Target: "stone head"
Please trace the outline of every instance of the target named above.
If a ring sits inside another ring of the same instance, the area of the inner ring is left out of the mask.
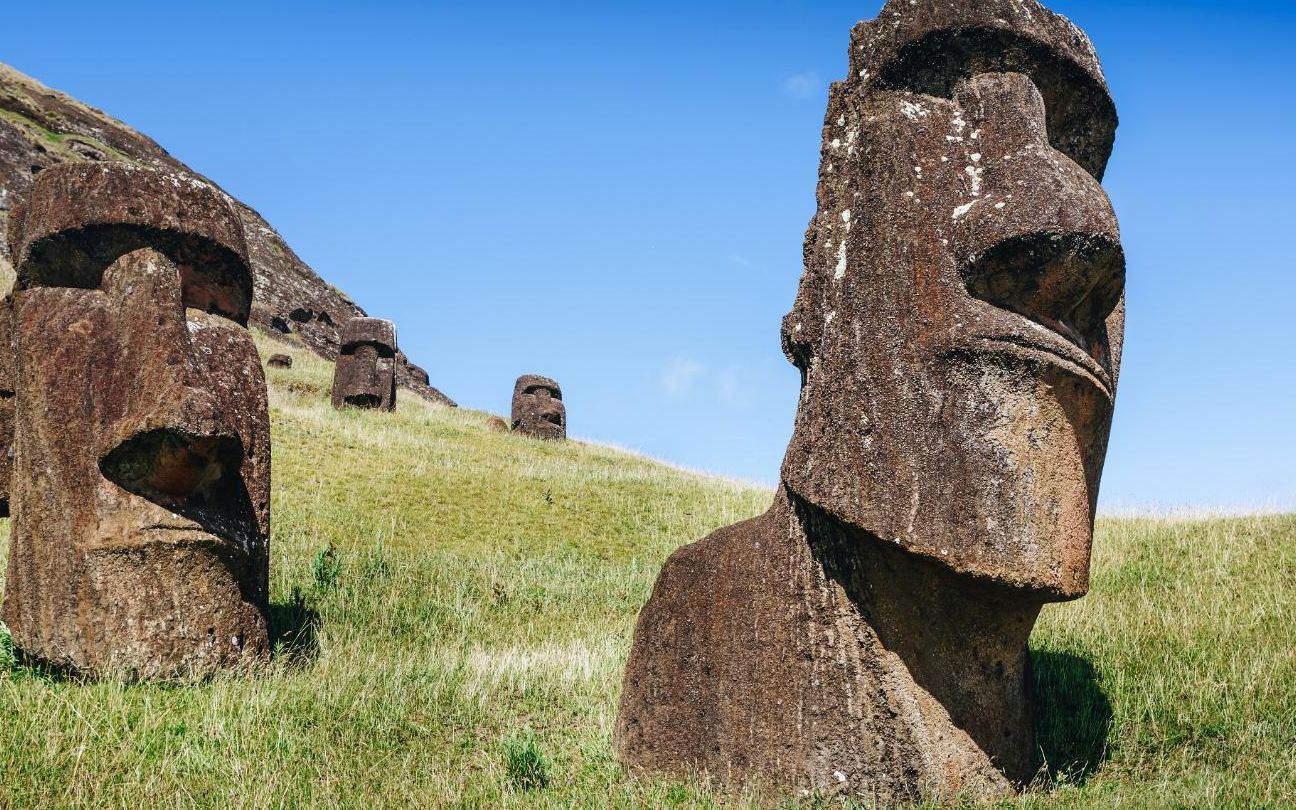
[[[1074,598],[1086,592],[1093,519],[1118,377],[1124,321],[1124,260],[1116,218],[1101,183],[1118,121],[1096,55],[1080,29],[1031,0],[983,0],[973,3],[890,0],[876,20],[859,24],[852,34],[850,76],[831,88],[822,146],[818,209],[806,236],[804,273],[795,305],[783,322],[783,350],[803,374],[795,433],[781,475],[793,492],[850,525],[962,573],[1049,600]]]
[[[267,653],[270,442],[265,384],[257,351],[247,327],[253,284],[240,217],[224,195],[198,178],[115,164],[58,165],[39,174],[28,200],[10,215],[10,244],[18,279],[11,299],[14,390],[13,545],[3,611],[19,645],[36,655],[80,668],[163,673],[225,666]]]
[[[512,401],[512,430],[532,437],[551,440],[565,440],[567,427],[565,407],[562,401],[562,392],[557,382],[549,378],[537,375],[523,375],[516,381]]]
[[[342,327],[339,356],[336,364],[332,400],[335,408],[354,407],[392,411],[395,407],[395,361],[397,349],[394,323],[374,318],[353,318]]]

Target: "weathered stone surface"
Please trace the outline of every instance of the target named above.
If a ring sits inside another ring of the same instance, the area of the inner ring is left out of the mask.
[[[1094,51],[1080,30],[1031,0],[890,0],[876,19],[853,29],[850,76],[832,87],[825,122],[816,214],[806,236],[804,274],[794,307],[783,323],[783,350],[802,373],[801,400],[776,502],[768,513],[679,550],[669,560],[636,629],[614,741],[621,760],[632,767],[678,773],[700,768],[728,785],[765,781],[779,788],[852,793],[879,799],[1002,794],[1031,776],[1035,763],[1026,641],[1042,604],[1080,597],[1087,591],[1093,518],[1114,400],[1123,330],[1124,259],[1114,214],[1100,184],[1117,121]]]
[[[117,162],[193,174],[152,140],[121,123],[6,66],[0,64],[0,289],[8,289],[14,265],[4,245],[9,209],[28,194],[34,178],[41,170],[64,163]],[[328,359],[336,359],[339,346],[338,324],[366,314],[353,301],[318,277],[254,210],[235,202],[246,238],[256,288],[249,323],[265,330],[296,333],[309,348]],[[398,354],[395,369],[398,384],[433,402],[453,406],[454,402],[427,384],[426,374]]]
[[[516,382],[512,399],[512,421],[511,428],[514,432],[540,439],[561,441],[566,439],[567,423],[561,390],[557,382],[549,378],[537,375],[522,375]]]
[[[396,351],[395,327],[390,321],[371,318],[354,318],[343,327],[340,353],[336,362],[331,404],[336,408],[353,407],[391,411],[396,407],[396,386],[394,370]]]
[[[42,171],[26,205],[11,215],[10,254],[18,258],[12,333],[15,414],[11,546],[2,615],[23,655],[69,670],[150,677],[183,677],[249,665],[268,656],[270,442],[267,397],[259,357],[246,327],[253,282],[238,215],[224,195],[192,176],[108,163],[60,166]]]
[[[0,517],[8,517],[10,513],[10,498],[13,463],[13,436],[15,412],[14,391],[15,379],[13,341],[13,317],[12,298],[7,296],[0,300]]]
[[[293,359],[290,355],[279,353],[271,355],[266,362],[269,367],[280,368],[291,368],[293,364]]]
[[[498,416],[490,416],[486,422],[486,426],[493,432],[505,433],[510,431],[510,425],[502,418]]]

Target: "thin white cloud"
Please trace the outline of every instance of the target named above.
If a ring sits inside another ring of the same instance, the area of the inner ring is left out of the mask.
[[[797,73],[786,77],[782,80],[781,85],[783,92],[792,98],[807,99],[815,96],[819,87],[819,79],[814,73]]]
[[[705,366],[698,361],[684,358],[676,358],[666,365],[660,376],[660,383],[662,390],[668,397],[679,399],[687,397],[706,370]]]
[[[730,263],[739,267],[748,268],[752,266],[751,261],[743,255],[734,253],[736,254],[730,254],[727,258]]]
[[[742,381],[740,375],[740,369],[733,367],[724,370],[720,373],[717,382],[719,395],[721,402],[728,406],[739,408],[745,408],[752,404],[754,398],[753,393]]]

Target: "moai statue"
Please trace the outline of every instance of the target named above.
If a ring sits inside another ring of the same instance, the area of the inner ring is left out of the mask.
[[[395,362],[396,352],[395,325],[390,321],[372,318],[353,318],[344,325],[341,331],[341,348],[336,364],[332,393],[332,405],[338,409],[353,407],[394,411],[396,403]]]
[[[287,369],[292,367],[293,363],[293,358],[289,355],[281,353],[276,353],[270,355],[266,363],[268,367]]]
[[[248,666],[267,657],[270,442],[267,396],[259,356],[246,326],[253,285],[241,221],[227,198],[197,178],[124,165],[91,163],[50,167],[38,175],[28,201],[11,213],[9,238],[18,279],[11,297],[14,404],[11,546],[2,616],[23,656],[66,670],[133,677],[185,677]]]
[[[566,440],[566,416],[561,390],[557,382],[549,378],[537,375],[523,375],[516,380],[512,401],[512,431],[535,438],[558,441]]]
[[[824,129],[816,214],[807,235],[805,268],[795,305],[783,323],[783,349],[803,377],[799,409],[775,502],[765,515],[720,531],[671,555],[638,622],[613,741],[620,760],[629,766],[672,774],[701,769],[720,782],[858,795],[879,801],[1007,794],[1032,776],[1036,767],[1027,640],[1042,605],[1085,595],[1096,500],[1112,414],[1123,336],[1125,264],[1115,215],[1100,182],[1113,142],[1117,117],[1091,43],[1074,25],[1031,0],[889,0],[878,18],[853,29],[849,76],[832,87]]]

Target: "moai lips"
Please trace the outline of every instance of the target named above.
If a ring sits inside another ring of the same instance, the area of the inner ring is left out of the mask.
[[[523,375],[516,380],[512,403],[512,430],[530,437],[556,441],[565,440],[567,428],[565,406],[562,401],[562,392],[557,382],[549,378],[537,375]]]
[[[1093,519],[1120,365],[1125,265],[1116,218],[1099,183],[1112,146],[1117,119],[1094,51],[1078,28],[1031,0],[890,0],[876,19],[853,29],[850,76],[832,87],[825,124],[816,215],[807,233],[804,276],[782,333],[784,351],[802,373],[801,398],[778,497],[768,513],[677,551],[667,563],[636,629],[614,741],[622,761],[634,767],[677,773],[700,769],[728,785],[764,781],[784,788],[854,793],[880,800],[1004,794],[1031,777],[1035,764],[1026,641],[1043,603],[1081,597],[1088,588]]]
[[[340,353],[336,363],[332,395],[333,406],[338,409],[350,407],[391,411],[395,409],[396,386],[395,377],[396,338],[394,325],[389,321],[372,318],[354,318],[342,327]]]
[[[121,165],[82,164],[53,167],[39,174],[29,200],[11,217],[11,245],[19,281],[12,296],[15,397],[12,544],[2,613],[17,646],[25,656],[79,672],[145,677],[186,677],[250,665],[268,657],[268,567],[270,444],[266,389],[258,355],[246,327],[252,284],[239,218],[224,196],[196,178]]]

